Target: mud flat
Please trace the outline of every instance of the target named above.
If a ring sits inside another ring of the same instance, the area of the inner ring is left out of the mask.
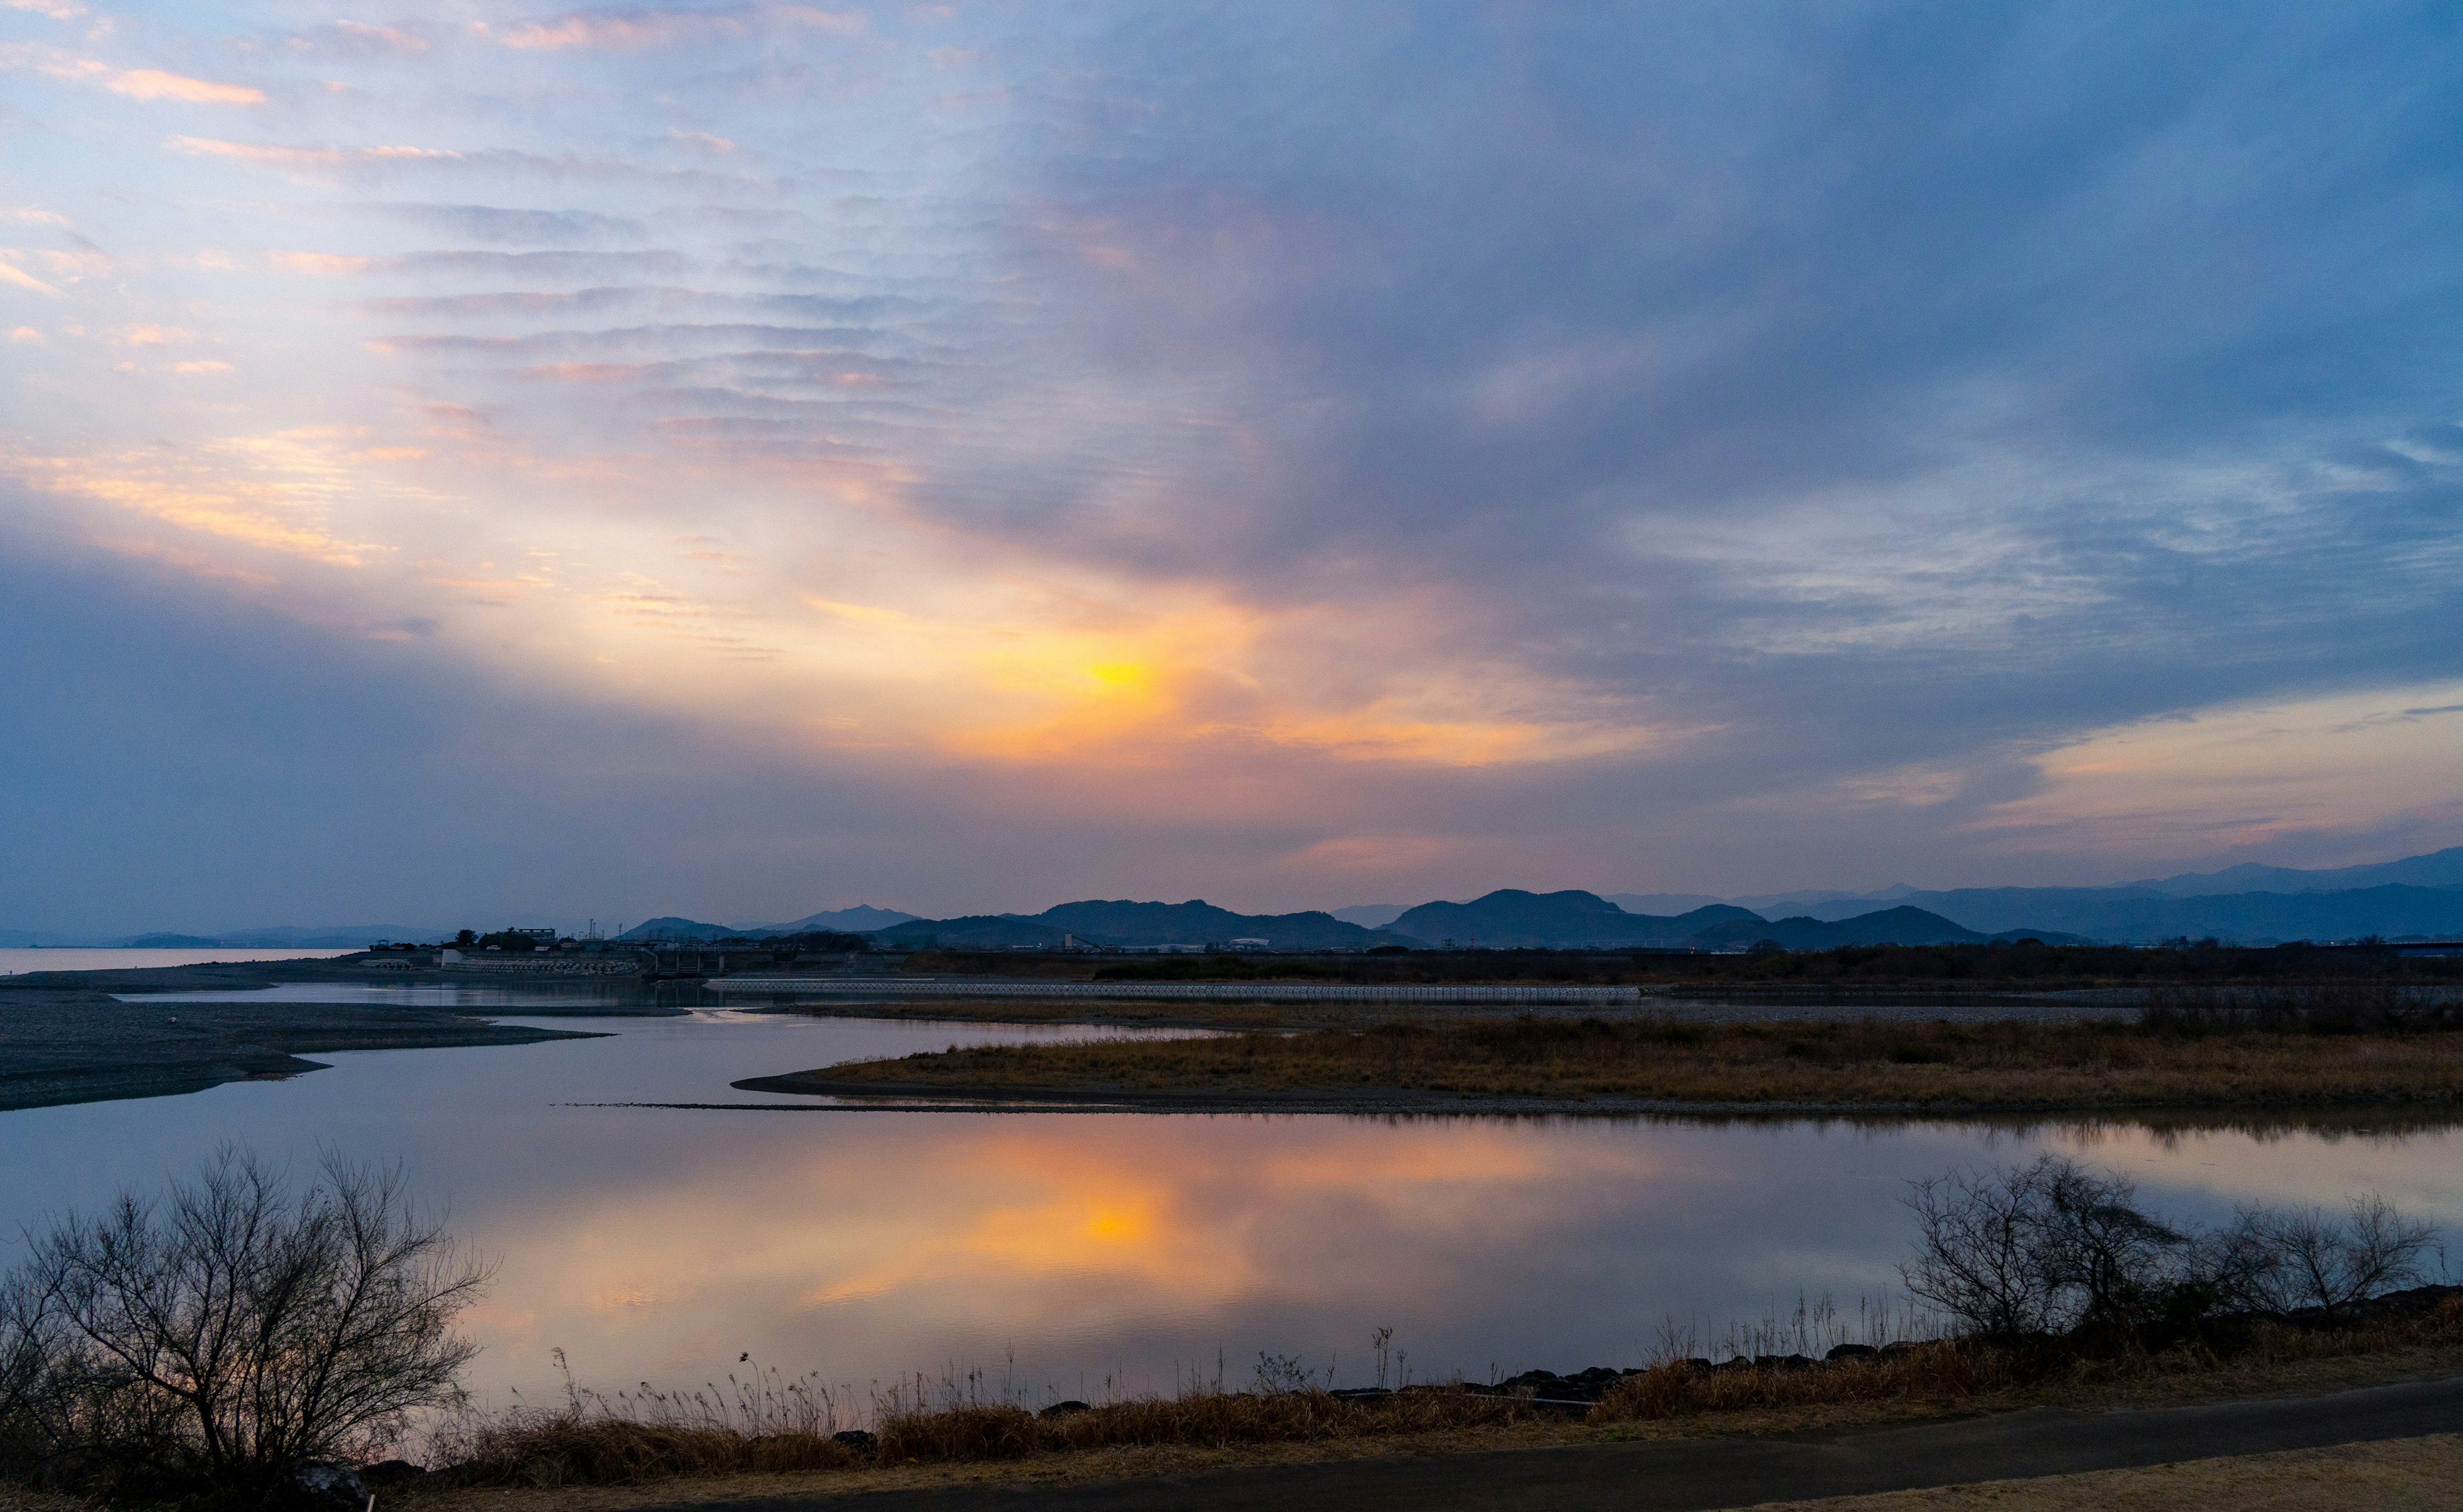
[[[323,1069],[308,1055],[354,1050],[521,1044],[593,1036],[573,1031],[498,1025],[469,1008],[401,1004],[279,1001],[206,1002],[159,994],[253,990],[300,983],[471,986],[470,981],[432,972],[371,972],[355,965],[314,960],[90,972],[30,973],[0,980],[0,1110],[190,1092],[237,1080],[280,1078]],[[489,1010],[524,1016],[671,1014],[682,1011],[656,1004],[572,1003]]]

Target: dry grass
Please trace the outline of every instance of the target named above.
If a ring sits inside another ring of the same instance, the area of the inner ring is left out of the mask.
[[[1675,1023],[1523,1019],[1485,1023],[1388,1023],[1363,1030],[1326,1029],[1289,1035],[1256,1032],[1204,1039],[976,1048],[837,1067],[810,1074],[832,1083],[910,1087],[1215,1094],[1385,1090],[1556,1100],[1622,1099],[1701,1105],[1879,1106],[2007,1111],[2159,1107],[2333,1107],[2463,1104],[2463,1035],[2418,1030],[2335,1034],[2246,1030],[2183,1035],[2124,1024]]]
[[[1906,1397],[1777,1407],[1746,1407],[1690,1416],[1597,1423],[1536,1418],[1496,1426],[1222,1446],[1155,1445],[1039,1453],[1021,1459],[877,1463],[867,1468],[801,1473],[712,1475],[624,1485],[407,1487],[386,1493],[381,1504],[415,1512],[621,1512],[652,1506],[711,1505],[763,1497],[831,1498],[891,1490],[995,1490],[1125,1480],[1161,1480],[1249,1465],[1326,1463],[1370,1458],[1719,1435],[1826,1434],[2026,1406],[2056,1405],[2086,1409],[2169,1406],[2363,1387],[2463,1372],[2463,1337],[2452,1345],[2272,1364],[2235,1363],[2212,1369],[2154,1369],[2088,1381],[2051,1380],[1973,1400]],[[26,1512],[70,1512],[48,1505]]]
[[[1317,1389],[1254,1394],[1210,1390],[1110,1403],[1053,1417],[961,1393],[886,1398],[876,1420],[880,1452],[866,1464],[816,1430],[797,1434],[643,1423],[582,1411],[501,1420],[465,1449],[480,1488],[428,1486],[397,1495],[444,1512],[481,1505],[559,1512],[736,1496],[1177,1474],[1235,1463],[1286,1462],[1714,1433],[1800,1432],[2036,1405],[2149,1405],[2347,1387],[2463,1369],[2463,1298],[2429,1313],[2332,1332],[2261,1325],[2226,1359],[2201,1348],[2083,1361],[2049,1352],[2030,1358],[1972,1344],[1939,1343],[1826,1369],[1699,1371],[1680,1360],[1629,1378],[1580,1419],[1518,1401],[1444,1388],[1405,1392],[1381,1400],[1341,1400]]]
[[[844,1469],[860,1464],[860,1458],[825,1435],[811,1433],[747,1434],[725,1428],[560,1415],[510,1420],[478,1429],[457,1456],[476,1480],[491,1484],[630,1484],[682,1477]]]
[[[1593,1422],[1663,1420],[1854,1403],[1909,1402],[1941,1406],[2003,1406],[2096,1394],[2176,1397],[2184,1385],[2208,1377],[2234,1387],[2256,1388],[2269,1376],[2327,1362],[2387,1358],[2463,1348],[2463,1298],[2451,1298],[2426,1314],[2387,1318],[2349,1329],[2312,1329],[2270,1323],[2256,1324],[2226,1354],[2203,1346],[2095,1357],[2050,1351],[2032,1356],[1967,1341],[1943,1341],[1818,1370],[1736,1370],[1707,1372],[1682,1361],[1663,1362],[1612,1389],[1590,1416]]]
[[[1011,1404],[929,1407],[892,1413],[880,1422],[879,1458],[887,1462],[1024,1458],[1034,1455],[1145,1447],[1230,1448],[1238,1445],[1416,1435],[1448,1430],[1505,1427],[1549,1415],[1521,1401],[1451,1390],[1409,1391],[1372,1404],[1338,1398],[1321,1390],[1251,1393],[1197,1390],[1173,1397],[1150,1397],[1099,1405],[1061,1415],[1041,1416]]]
[[[2302,1512],[2330,1507],[2369,1507],[2375,1512],[2449,1512],[2463,1507],[2463,1436],[2452,1435],[2190,1461],[2151,1467],[1764,1505],[1800,1512]]]

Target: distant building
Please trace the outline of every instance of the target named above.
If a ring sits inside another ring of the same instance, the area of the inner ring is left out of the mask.
[[[1270,942],[1267,939],[1252,938],[1239,938],[1229,940],[1229,948],[1237,951],[1262,951],[1270,948]]]

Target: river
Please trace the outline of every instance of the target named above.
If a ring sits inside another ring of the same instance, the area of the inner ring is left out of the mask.
[[[235,1083],[192,1095],[0,1112],[0,1230],[185,1170],[225,1141],[308,1168],[323,1151],[406,1162],[417,1191],[498,1267],[489,1298],[467,1320],[484,1348],[469,1381],[494,1406],[556,1395],[556,1350],[588,1386],[694,1385],[758,1362],[851,1387],[982,1369],[1037,1396],[1169,1388],[1191,1372],[1245,1380],[1261,1352],[1290,1356],[1345,1385],[1372,1380],[1371,1330],[1386,1327],[1414,1378],[1640,1363],[1671,1325],[1707,1350],[1729,1328],[1829,1294],[1852,1321],[1860,1299],[1889,1298],[1910,1230],[1901,1200],[1909,1178],[2061,1149],[2125,1172],[2168,1214],[2213,1220],[2247,1199],[2335,1203],[2365,1190],[2463,1235],[2463,1140],[2454,1133],[2160,1133],[2125,1124],[2028,1129],[1973,1124],[855,1112],[731,1091],[732,1079],[953,1045],[1089,1031],[706,1011],[680,1018],[539,1019],[608,1037],[524,1046],[349,1053],[292,1081]],[[708,1111],[620,1105],[650,1101],[744,1104]]]

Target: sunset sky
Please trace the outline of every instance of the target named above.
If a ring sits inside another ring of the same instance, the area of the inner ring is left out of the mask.
[[[2333,866],[2463,844],[2463,24],[2452,5],[722,5],[609,9],[0,0],[0,928],[206,930],[269,923],[778,918],[863,901],[939,916],[1114,896],[1278,910],[1569,886],[1607,892],[2103,882],[2246,860]]]

